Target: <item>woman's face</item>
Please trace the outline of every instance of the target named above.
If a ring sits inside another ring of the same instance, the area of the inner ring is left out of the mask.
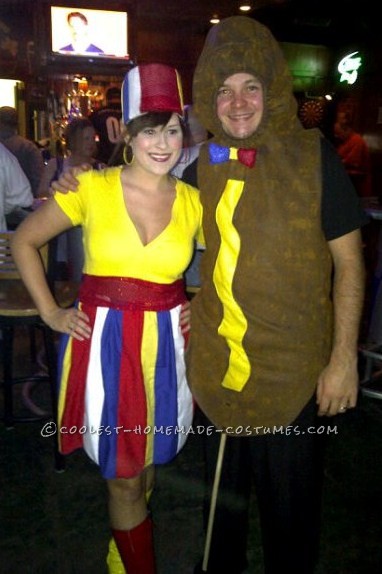
[[[131,139],[130,143],[134,157],[134,163],[136,162],[145,170],[153,174],[162,175],[170,172],[177,162],[181,154],[183,143],[183,134],[180,122],[179,116],[174,113],[167,124],[154,127],[146,127]]]
[[[72,148],[72,153],[80,154],[91,158],[95,155],[97,150],[97,146],[95,138],[96,133],[93,127],[87,127],[84,129],[79,131],[74,140]]]

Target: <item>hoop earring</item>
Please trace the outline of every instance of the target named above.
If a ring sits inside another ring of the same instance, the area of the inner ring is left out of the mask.
[[[134,155],[132,151],[132,149],[130,145],[126,145],[123,151],[123,159],[125,164],[129,166],[133,163],[134,159]],[[129,160],[128,154],[129,155],[131,156]]]

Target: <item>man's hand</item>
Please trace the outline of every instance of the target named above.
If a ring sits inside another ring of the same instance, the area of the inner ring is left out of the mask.
[[[60,178],[58,180],[51,183],[50,192],[53,195],[55,192],[68,193],[68,191],[76,191],[79,182],[76,176],[92,169],[91,164],[81,164],[81,166],[73,167],[61,174]]]
[[[340,360],[332,359],[320,375],[317,388],[317,403],[319,407],[318,415],[333,416],[337,414],[344,414],[347,410],[356,406],[358,393],[358,383],[359,381],[356,358],[345,357]]]

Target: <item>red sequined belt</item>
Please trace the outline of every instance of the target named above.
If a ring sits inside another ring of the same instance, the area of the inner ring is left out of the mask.
[[[78,297],[80,302],[93,306],[107,307],[124,310],[159,311],[168,310],[186,301],[184,282],[182,279],[176,281],[170,284],[160,284],[133,278],[108,277],[89,275],[85,274],[83,275]]]

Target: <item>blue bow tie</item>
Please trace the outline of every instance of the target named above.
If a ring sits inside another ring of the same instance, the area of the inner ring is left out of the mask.
[[[237,160],[248,167],[253,168],[255,164],[256,158],[256,149],[251,148],[247,149],[243,148],[239,148],[221,146],[214,143],[209,143],[209,156],[211,164],[215,164],[225,162],[229,160]]]

